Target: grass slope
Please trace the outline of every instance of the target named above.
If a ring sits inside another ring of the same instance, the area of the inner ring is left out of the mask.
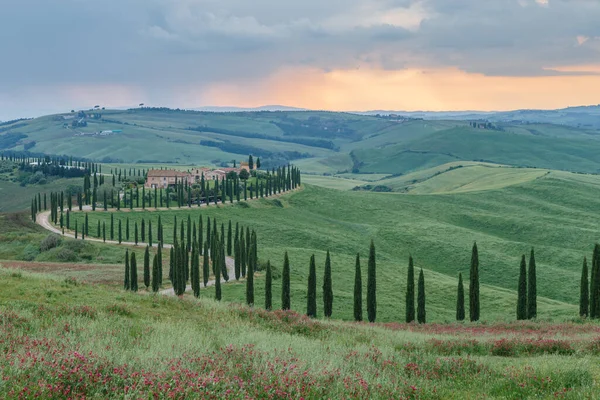
[[[2,353],[0,360],[0,395],[4,398],[124,398],[358,398],[382,399],[395,397],[433,399],[460,398],[593,398],[598,391],[598,326],[591,324],[568,324],[554,325],[535,323],[484,325],[369,325],[310,320],[292,312],[267,312],[240,306],[219,304],[209,300],[182,300],[140,293],[134,294],[57,278],[51,275],[38,275],[0,269],[0,330]]]
[[[292,263],[293,308],[304,311],[309,255],[316,253],[320,281],[326,250],[332,251],[335,299],[334,314],[335,318],[351,319],[354,256],[360,251],[365,266],[369,241],[372,237],[378,245],[379,317],[381,321],[398,321],[402,316],[406,266],[409,253],[415,257],[417,267],[423,267],[426,272],[429,316],[434,320],[452,320],[454,316],[456,280],[459,271],[467,276],[472,242],[477,241],[480,250],[482,293],[482,317],[488,320],[514,318],[515,293],[520,255],[536,247],[540,316],[562,318],[576,314],[579,291],[580,266],[584,255],[590,256],[593,244],[600,237],[597,193],[599,181],[595,177],[553,172],[540,178],[495,190],[429,195],[382,194],[340,191],[310,186],[299,192],[274,200],[262,200],[234,206],[184,209],[180,211],[161,211],[166,241],[170,240],[174,215],[180,220],[190,214],[195,221],[199,216],[217,218],[219,224],[230,220],[257,230],[260,246],[260,260],[270,259],[280,273],[284,252],[289,250]],[[158,212],[123,212],[115,214],[116,219],[129,217],[132,221],[151,218],[155,227]],[[243,300],[244,285],[234,285],[224,289],[224,298],[228,300]],[[92,235],[98,219],[109,222],[109,213],[97,212],[89,215]],[[264,283],[260,275],[256,280],[260,291]],[[275,280],[275,294],[279,289],[279,281]]]

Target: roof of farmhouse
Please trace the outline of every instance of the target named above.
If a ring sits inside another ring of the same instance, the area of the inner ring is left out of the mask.
[[[167,170],[153,169],[148,171],[147,176],[150,177],[185,177],[189,175],[185,172],[178,171],[174,170]]]

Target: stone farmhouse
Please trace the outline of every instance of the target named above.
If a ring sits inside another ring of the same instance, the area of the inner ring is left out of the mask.
[[[221,180],[229,173],[233,171],[238,174],[244,169],[249,170],[248,163],[241,163],[239,168],[221,168],[217,169],[203,168],[193,168],[186,172],[168,169],[154,169],[148,170],[145,185],[146,188],[165,188],[174,186],[181,181],[185,181],[189,183],[193,183],[200,182],[203,175],[205,181]]]

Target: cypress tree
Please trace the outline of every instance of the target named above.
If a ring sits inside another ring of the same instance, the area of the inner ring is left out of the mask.
[[[282,276],[282,310],[288,310],[291,308],[290,285],[290,268],[288,254],[286,250],[284,258],[284,262]]]
[[[242,231],[240,239],[240,260],[241,276],[244,277],[246,276],[246,259],[247,259],[246,255],[246,251],[244,235],[243,228]]]
[[[121,244],[122,242],[122,223],[121,219],[119,219],[118,224],[118,243]]]
[[[102,235],[103,241],[105,244],[106,240],[106,225],[105,221],[103,221],[102,230]]]
[[[153,244],[152,239],[152,224],[151,220],[149,220],[148,227],[148,243],[151,248]]]
[[[206,242],[209,248],[211,248],[211,224],[210,217],[207,217],[207,221],[206,236]]]
[[[589,312],[590,318],[597,318],[599,315],[600,309],[599,305],[600,301],[600,292],[599,294],[600,284],[599,280],[600,276],[600,244],[595,244],[592,260],[591,273],[590,293],[590,297],[589,306],[590,310]]]
[[[175,256],[174,251],[174,247],[170,247],[169,264],[169,272],[168,276],[169,278],[174,288],[175,286],[175,277],[174,258]]]
[[[110,228],[110,239],[111,241],[114,240],[114,215],[115,214],[111,213]]]
[[[474,243],[472,250],[471,264],[470,269],[469,299],[470,303],[470,320],[473,322],[479,320],[480,316],[479,284],[479,268],[478,251],[476,243]]]
[[[426,323],[426,308],[425,289],[425,285],[424,276],[422,268],[420,270],[418,281],[417,309],[417,319],[418,323],[422,324]]]
[[[199,257],[196,244],[195,246],[194,244],[192,252],[192,263],[191,280],[191,284],[193,291],[194,297],[199,297],[200,293],[200,278],[199,261]]]
[[[517,311],[516,312],[517,316],[517,320],[523,320],[527,319],[527,268],[526,264],[525,255],[523,255],[521,260],[518,287]]]
[[[360,261],[360,255],[358,252],[356,256],[355,271],[354,294],[354,319],[359,322],[363,320],[362,313],[362,281]]]
[[[230,256],[232,255],[232,224],[230,219],[228,224],[227,239],[227,255]]]
[[[376,296],[376,259],[375,248],[373,240],[371,241],[368,264],[367,289],[367,307],[368,319],[370,323],[375,322],[376,318],[377,305]]]
[[[409,262],[407,274],[407,285],[405,301],[405,308],[406,306],[405,315],[405,323],[412,323],[415,319],[415,292],[414,271],[414,267],[413,260],[412,256],[409,256]]]
[[[221,267],[220,263],[218,259],[220,256],[217,255],[217,257],[213,257],[213,268],[215,268],[215,300],[220,301],[222,297],[221,290],[221,281],[220,283],[221,275]],[[220,252],[215,252],[218,253]]]
[[[138,225],[137,220],[134,225],[134,236],[135,244],[137,247],[138,243],[138,236],[139,238],[138,231]]]
[[[203,258],[203,281],[205,288],[207,284],[208,283],[210,270],[209,263],[209,255],[208,244],[206,241],[204,245]]]
[[[88,236],[89,236],[89,226],[88,213],[86,213],[85,216],[85,235]]]
[[[246,286],[246,300],[248,305],[253,306],[254,304],[254,267],[255,269],[254,260],[254,251],[251,245],[250,253],[251,255],[249,258],[247,273]]]
[[[309,274],[308,278],[307,301],[307,316],[311,317],[316,318],[317,314],[316,295],[316,271],[315,258],[314,253],[310,259]]]
[[[324,313],[325,317],[330,318],[332,314],[333,300],[332,280],[331,271],[331,263],[329,249],[326,256],[323,286]]]
[[[459,273],[459,278],[457,292],[456,320],[459,321],[464,321],[465,317],[465,312],[464,289],[462,276],[462,273]]]
[[[190,215],[188,215],[187,224],[187,242],[186,249],[188,252],[191,251],[191,247],[192,243],[191,244],[192,232],[192,226],[191,219]]]
[[[579,315],[582,317],[587,317],[589,310],[589,292],[588,273],[587,260],[585,256],[584,258],[581,276],[580,293],[580,308]]]
[[[100,238],[101,236],[101,227],[100,220],[98,220],[97,223],[97,237]],[[61,226],[62,224],[62,213],[61,215]]]
[[[266,268],[265,289],[265,309],[269,311],[272,309],[272,272],[270,262],[268,259]]]
[[[149,247],[147,246],[145,251],[144,258],[144,269],[143,274],[144,284],[147,290],[150,285],[150,258]]]
[[[138,289],[137,267],[135,253],[131,252],[130,270],[131,274],[130,283],[130,287],[132,291],[136,292],[139,290]]]
[[[157,250],[157,254],[158,274],[158,283],[159,287],[162,286],[163,278],[162,259],[162,246],[158,246]]]
[[[536,270],[536,265],[533,247],[531,250],[530,257],[528,275],[527,303],[527,319],[533,319],[537,317],[537,293]]]
[[[124,285],[124,289],[126,290],[130,290],[130,275],[129,256],[128,249],[126,249],[125,260],[125,270]]]
[[[158,255],[155,255],[154,260],[153,258],[152,279],[151,283],[152,289],[154,293],[158,292],[159,288],[159,283],[160,279],[159,276]]]
[[[241,274],[240,261],[240,247],[239,242],[240,241],[236,240],[234,246],[235,251],[234,258],[234,264],[235,280],[239,280]]]
[[[130,238],[130,230],[129,217],[126,218],[126,221],[125,232],[126,230],[125,237],[128,242]]]
[[[141,236],[141,240],[144,244],[146,241],[145,235],[146,236],[145,230],[146,232],[145,221],[143,218],[141,221],[141,227],[140,232]]]

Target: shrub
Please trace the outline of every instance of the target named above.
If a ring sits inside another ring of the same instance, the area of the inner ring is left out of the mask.
[[[43,252],[47,251],[53,248],[60,246],[62,239],[59,235],[55,234],[48,234],[42,241],[40,245],[40,250]]]
[[[69,249],[64,247],[60,247],[62,248],[57,248],[52,255],[57,261],[64,262],[72,262],[77,261],[77,257],[76,253]]]
[[[21,255],[21,259],[25,261],[32,261],[40,254],[40,250],[38,246],[32,244],[28,244],[23,250]]]

